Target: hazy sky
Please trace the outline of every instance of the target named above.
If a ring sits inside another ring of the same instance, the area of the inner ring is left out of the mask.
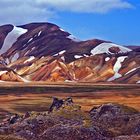
[[[31,22],[52,22],[62,27],[63,29],[68,31],[77,37],[84,40],[93,38],[97,38],[106,40],[110,40],[119,44],[127,45],[129,44],[140,45],[140,0],[0,0],[0,24],[6,24],[11,23],[17,25],[23,24]]]

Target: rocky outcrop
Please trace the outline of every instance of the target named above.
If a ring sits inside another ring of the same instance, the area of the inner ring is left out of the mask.
[[[134,109],[129,107],[117,104],[106,104],[96,107],[94,107],[91,111],[87,112],[83,112],[79,106],[73,103],[72,98],[60,99],[54,97],[51,105],[48,111],[44,112],[28,112],[24,115],[9,115],[9,118],[3,120],[0,124],[0,137],[5,137],[9,136],[11,137],[15,136],[17,139],[32,140],[30,139],[39,140],[68,140],[77,140],[81,139],[92,140],[135,140],[133,139],[139,140],[140,136],[140,113]]]
[[[93,122],[100,124],[112,132],[114,136],[127,135],[140,135],[139,131],[140,117],[140,113],[136,110],[130,107],[125,106],[117,104],[104,104],[106,105],[102,105],[96,108],[93,108],[90,112],[90,114],[92,118]],[[127,139],[127,136],[126,137]]]
[[[51,112],[56,111],[54,110],[59,110],[61,108],[66,106],[73,105],[73,101],[71,97],[64,99],[66,100],[59,99],[55,97],[53,98],[53,102],[48,111]]]

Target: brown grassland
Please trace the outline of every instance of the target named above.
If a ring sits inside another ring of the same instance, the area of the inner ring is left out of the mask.
[[[46,111],[50,105],[52,101],[52,97],[57,97],[61,98],[72,97],[75,103],[81,105],[83,110],[88,111],[94,106],[96,106],[102,104],[111,102],[112,103],[117,103],[122,104],[133,107],[138,110],[140,110],[140,85],[120,84],[103,84],[81,83],[47,83],[43,82],[27,83],[12,83],[9,82],[5,83],[0,83],[0,110],[1,114],[10,112],[15,113],[23,113],[27,111]]]
[[[26,119],[20,122],[20,121],[14,124],[9,126],[9,121],[6,131],[1,131],[6,132],[0,135],[0,140],[19,140],[30,139],[29,134],[35,134],[31,132],[38,134],[37,140],[41,138],[43,140],[49,137],[53,135],[56,139],[61,131],[61,126],[57,125],[63,120],[64,125],[68,121],[66,132],[70,132],[68,130],[74,129],[74,131],[78,132],[78,136],[84,133],[79,128],[79,124],[81,121],[83,129],[89,132],[90,128],[95,127],[95,126],[100,129],[95,129],[94,133],[96,132],[98,136],[99,134],[97,130],[101,131],[103,127],[106,128],[107,136],[110,132],[109,138],[120,136],[124,134],[128,134],[132,135],[132,139],[140,139],[139,136],[134,136],[134,138],[132,134],[133,130],[131,127],[137,128],[138,120],[132,117],[134,112],[139,119],[139,114],[137,115],[138,111],[140,111],[140,85],[136,84],[132,85],[128,84],[107,84],[77,83],[46,83],[42,82],[28,83],[20,83],[0,82],[0,122],[4,122],[1,120],[5,120],[5,117],[12,113],[23,114],[28,111],[30,112],[30,117],[25,121]],[[105,103],[114,103],[114,105],[112,104],[112,109],[119,105],[123,111],[132,114],[130,121],[127,126],[125,120],[124,115],[119,114],[118,120],[113,122],[111,116],[109,116],[109,122],[104,121],[100,123],[100,118],[98,121],[98,117],[94,120],[95,115],[91,120],[91,113],[89,116],[89,111],[94,107]],[[72,97],[74,104],[60,108],[59,110],[52,112],[52,114],[46,114],[49,116],[45,116],[46,112],[43,112],[48,110],[52,102],[54,96],[59,98],[64,99],[68,97]],[[34,126],[36,123],[37,117],[45,119],[45,122],[37,127],[34,129],[30,128],[30,126]],[[47,122],[47,118],[50,125],[50,120],[52,120],[52,125],[54,121],[55,122],[59,122],[51,126],[50,130],[55,129],[49,133],[49,128]],[[67,137],[73,136],[76,137],[74,132],[74,135],[65,133]],[[69,127],[71,123],[70,122],[75,123],[73,127]],[[27,121],[28,122],[33,122],[33,125],[28,125]],[[17,129],[22,130],[17,134]],[[41,131],[44,135],[39,136]],[[23,130],[26,133],[19,133]],[[81,135],[85,137],[88,135],[87,134]],[[44,132],[48,132],[45,136]],[[80,105],[83,109],[81,111]],[[126,104],[128,106],[122,106]],[[6,133],[10,131],[12,133]],[[24,130],[24,125],[26,129]],[[45,129],[48,128],[48,131]],[[126,136],[127,138],[130,136]],[[43,113],[37,113],[41,112]],[[40,116],[37,115],[40,114]],[[5,123],[4,126],[5,129]]]

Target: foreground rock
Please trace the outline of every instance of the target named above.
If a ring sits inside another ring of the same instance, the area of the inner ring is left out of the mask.
[[[101,107],[93,108],[90,112],[90,114],[92,118],[93,123],[97,122],[100,126],[100,124],[106,128],[111,132],[112,132],[114,136],[123,135],[140,135],[140,113],[134,109],[129,107],[116,104],[106,104],[104,105],[99,106]]]
[[[140,136],[140,113],[134,109],[124,106],[116,104],[105,104],[95,108],[95,107],[89,112],[83,112],[79,106],[73,103],[72,98],[68,98],[64,100],[56,98],[54,97],[53,102],[48,111],[40,113],[32,112],[28,112],[24,115],[20,116],[16,114],[11,116],[1,123],[0,128],[0,135],[3,137],[16,137],[16,139],[33,140],[139,140]]]

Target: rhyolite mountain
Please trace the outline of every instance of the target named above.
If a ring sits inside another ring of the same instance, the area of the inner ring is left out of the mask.
[[[140,83],[140,47],[136,46],[123,46],[107,41],[97,39],[82,41],[78,39],[69,33],[65,31],[58,26],[54,24],[48,23],[32,23],[20,26],[6,25],[0,26],[0,81],[12,81],[27,82],[36,81],[59,82],[82,82],[105,83]]]

